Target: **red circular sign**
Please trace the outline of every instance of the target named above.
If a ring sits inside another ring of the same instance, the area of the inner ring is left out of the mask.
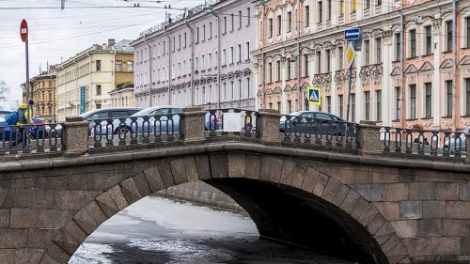
[[[23,42],[26,42],[28,39],[28,27],[27,22],[24,18],[21,22],[20,29],[20,35]]]

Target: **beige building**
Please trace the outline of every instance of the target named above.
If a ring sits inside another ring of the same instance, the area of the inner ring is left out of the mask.
[[[134,66],[133,51],[129,44],[130,41],[125,40],[115,43],[114,39],[109,39],[107,44],[100,45],[96,44],[64,62],[57,66],[57,121],[64,121],[66,117],[81,114],[92,110],[114,106],[113,105],[110,93],[120,87],[126,87],[133,86],[133,70]]]
[[[109,94],[111,98],[111,106],[114,107],[132,107],[136,106],[136,102],[134,92],[134,88],[131,84],[131,86],[121,86],[110,92],[109,93]]]
[[[32,97],[34,103],[33,108],[33,115],[44,118],[46,123],[52,123],[56,121],[56,102],[55,98],[56,92],[56,77],[55,66],[50,66],[47,71],[42,72],[36,76],[30,79],[30,86],[33,92]],[[27,102],[27,92],[24,84],[22,84],[23,94],[23,102]]]

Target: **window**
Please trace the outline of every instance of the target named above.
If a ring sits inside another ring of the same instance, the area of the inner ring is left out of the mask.
[[[308,54],[304,54],[304,74],[305,72],[304,77],[308,77],[309,75],[309,63]]]
[[[364,43],[364,55],[365,65],[369,65],[370,63],[370,40],[365,40]]]
[[[429,55],[432,54],[432,28],[431,26],[427,26],[424,28],[425,32],[425,55]]]
[[[432,112],[432,83],[425,83],[425,118],[431,118]]]
[[[281,15],[278,15],[277,18],[277,27],[278,25],[277,35],[280,36],[282,32],[282,20]]]
[[[381,121],[382,119],[381,111],[382,105],[381,107],[382,98],[382,94],[381,90],[377,90],[376,93],[376,119],[377,121]]]
[[[465,79],[465,103],[466,107],[465,112],[466,116],[469,116],[470,114],[470,79]]]
[[[248,6],[247,11],[247,26],[249,26],[251,22],[251,10]]]
[[[224,30],[223,34],[226,34],[227,32],[227,18],[225,15],[223,19],[224,23]]]
[[[292,113],[292,101],[290,100],[287,101],[288,109],[288,113]]]
[[[447,52],[451,52],[453,48],[453,21],[451,20],[446,22],[446,50]]]
[[[238,29],[239,31],[242,27],[242,13],[241,9],[238,13],[239,19],[239,24]]]
[[[327,110],[328,113],[331,113],[331,96],[326,96],[326,100]]]
[[[226,49],[223,49],[222,52],[223,53],[222,58],[222,65],[226,65],[227,61],[227,54]]]
[[[287,19],[286,32],[289,33],[291,32],[292,22],[292,12],[290,11],[288,12],[287,13]]]
[[[470,48],[470,17],[466,17],[465,19],[466,29],[465,27],[466,39],[466,48]]]
[[[121,60],[117,60],[115,66],[115,71],[117,72],[121,72],[122,70],[122,62]]]
[[[409,31],[410,41],[410,57],[412,58],[416,57],[416,30],[414,29]]]
[[[382,5],[382,0],[377,0],[377,4],[375,5],[380,6]]]
[[[96,96],[101,96],[102,91],[101,86],[102,85],[96,85]]]
[[[281,102],[279,101],[277,101],[277,110],[280,110],[281,108]]]
[[[291,79],[292,74],[291,70],[292,71],[291,67],[292,63],[289,59],[287,62],[287,74],[286,79],[289,80]]]
[[[339,16],[342,17],[344,16],[345,9],[345,5],[344,0],[340,0],[340,4],[339,11],[340,9]]]
[[[376,38],[376,62],[377,64],[382,63],[382,59],[381,44],[381,38]]]
[[[331,56],[330,58],[331,53],[330,50],[326,50],[326,63],[327,61],[326,65],[327,67],[326,72],[330,72],[331,70]]]
[[[318,51],[317,54],[317,73],[321,73],[321,51]]]
[[[410,119],[416,119],[416,86],[417,85],[413,84],[409,86],[410,102],[410,116],[409,114]]]
[[[395,87],[395,100],[396,98],[395,105],[395,116],[396,120],[399,120],[400,118],[400,112],[401,107],[400,98],[400,87]]]
[[[332,0],[327,0],[327,9],[328,7],[327,14],[327,21],[330,21],[332,16]]]
[[[230,47],[230,64],[233,64],[234,62],[234,48],[232,47]]]
[[[370,120],[370,93],[371,92],[367,91],[365,92],[364,93],[364,107],[365,120]]]
[[[339,107],[339,112],[340,118],[343,118],[344,107],[343,102],[343,95],[339,95],[338,97]]]
[[[395,60],[397,60],[397,61],[401,59],[401,35],[400,33],[396,33],[395,36]]]
[[[317,12],[318,12],[317,17],[317,23],[322,23],[323,19],[322,15],[323,13],[322,1],[318,1],[317,4],[318,7]]]
[[[343,60],[344,56],[343,51],[343,47],[341,46],[339,47],[338,48],[338,68],[339,70],[343,69]]]
[[[199,26],[196,30],[196,43],[199,43],[200,35],[200,33]]]
[[[364,0],[365,4],[365,7],[363,7],[367,10],[370,9],[370,0]]]
[[[96,71],[101,71],[101,60],[96,60]]]
[[[453,82],[452,80],[448,80],[447,82],[446,80],[446,93],[447,91],[446,100],[446,107],[447,117],[451,117],[453,113]]]
[[[272,71],[272,63],[268,63],[268,79],[269,83],[272,83],[273,79],[272,76],[273,78]]]
[[[304,19],[304,24],[305,22],[304,26],[306,27],[309,27],[310,21],[310,10],[309,6],[305,6]]]
[[[250,83],[251,81],[249,77],[247,79],[246,77],[247,83],[247,98],[250,98],[251,96],[251,83]]]
[[[250,60],[250,42],[246,42],[246,60]]]
[[[241,62],[242,60],[242,45],[240,44],[238,44],[238,60],[236,61]]]
[[[206,39],[206,25],[203,25],[203,36],[202,41],[204,42]]]
[[[176,48],[176,37],[173,37],[173,52],[175,52]]]
[[[268,38],[272,38],[273,36],[273,19],[271,18],[269,18],[268,23]]]
[[[357,7],[357,0],[351,0],[351,13],[356,13]]]
[[[231,14],[231,32],[235,31],[234,30],[234,22],[235,24],[234,18],[234,14]]]
[[[277,61],[276,64],[276,70],[277,76],[276,81],[280,81],[281,79],[281,65],[280,61]]]
[[[166,53],[166,41],[163,41],[163,55],[167,54]]]
[[[186,48],[187,44],[187,34],[185,31],[184,36],[184,46],[182,47]]]

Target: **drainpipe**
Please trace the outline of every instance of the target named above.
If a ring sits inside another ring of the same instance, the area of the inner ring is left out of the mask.
[[[171,44],[171,38],[167,31],[166,27],[164,27],[164,34],[168,39],[168,105],[171,105],[171,92],[172,74],[172,65]]]
[[[406,93],[406,84],[404,64],[406,53],[405,48],[406,50],[405,41],[404,16],[403,11],[404,5],[402,2],[402,7],[400,11],[400,31],[401,47],[400,54],[401,52],[400,60],[401,76],[401,80],[400,101],[400,120],[400,128],[404,128],[405,124],[406,114],[406,99],[405,101]]]
[[[221,108],[220,107],[221,99],[221,43],[220,24],[220,16],[214,12],[212,6],[210,9],[212,15],[216,17],[217,21],[217,29],[218,45],[217,50],[218,48],[217,63],[217,81],[218,85],[217,96],[217,109]]]
[[[194,30],[190,25],[187,18],[186,18],[185,22],[190,31],[191,59],[190,67],[191,81],[191,106],[194,106],[195,104],[194,85],[194,64],[195,54],[194,35]]]
[[[457,89],[458,74],[457,71],[457,48],[456,46],[458,41],[456,32],[457,28],[456,26],[457,22],[457,1],[459,0],[453,0],[452,3],[453,25],[453,35],[452,37],[453,41],[452,45],[453,59],[454,63],[453,64],[453,101],[454,109],[452,112],[452,116],[453,130],[456,130],[458,126],[457,121],[457,116],[459,109],[458,104],[459,106],[459,103],[457,95],[458,90]]]
[[[297,45],[298,60],[297,67],[297,77],[299,96],[298,94],[299,102],[299,110],[303,110],[304,104],[301,88],[301,61],[300,42],[299,43],[301,26],[300,23],[300,11],[298,8],[297,13],[297,21],[296,25],[297,35],[297,41],[296,39]]]
[[[152,83],[152,59],[151,44],[146,42],[148,41],[147,40],[144,36],[144,43],[147,43],[149,51],[148,53],[149,57],[148,62],[149,60],[149,90],[148,88],[149,94],[149,107],[152,107],[152,97],[151,93]]]
[[[266,93],[265,95],[266,86],[265,82],[266,74],[265,66],[266,66],[265,58],[265,54],[264,47],[266,46],[265,37],[265,25],[266,27],[265,19],[266,5],[264,0],[261,0],[263,7],[263,12],[262,16],[263,26],[261,27],[262,45],[262,49],[261,47],[262,53],[262,88],[263,104],[263,108],[267,110],[266,101]],[[256,109],[259,107],[257,106],[254,108]],[[258,87],[258,84],[255,85]]]

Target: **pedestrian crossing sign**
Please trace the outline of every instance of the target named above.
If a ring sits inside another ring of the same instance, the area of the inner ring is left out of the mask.
[[[321,104],[321,88],[317,86],[312,86],[307,88],[307,98],[310,106],[311,105],[315,105],[320,106]]]

